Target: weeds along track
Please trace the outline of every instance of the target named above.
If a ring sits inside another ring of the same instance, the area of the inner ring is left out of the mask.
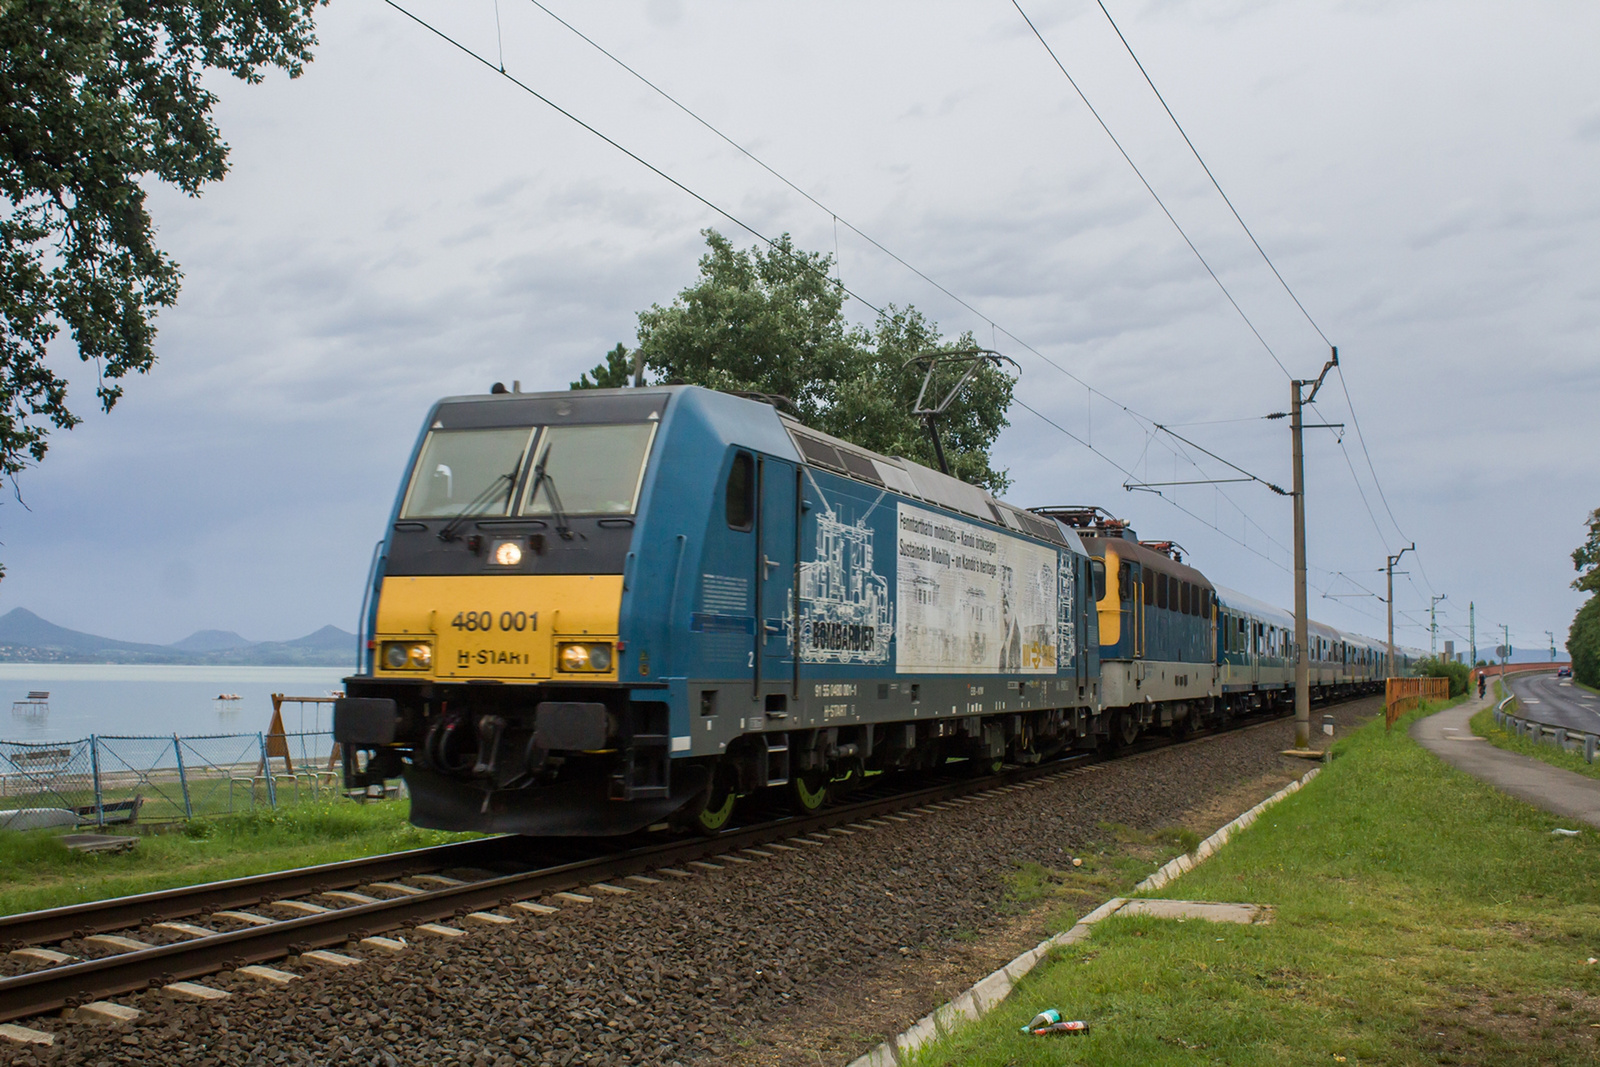
[[[850,800],[803,818],[756,810],[747,824],[717,836],[640,843],[638,839],[575,841],[496,837],[0,918],[0,945],[9,950],[0,979],[0,1023],[85,1004],[122,993],[181,982],[357,941],[378,953],[398,944],[381,934],[416,929],[446,937],[461,931],[433,924],[452,919],[491,925],[508,921],[491,910],[508,907],[539,911],[538,898],[581,890],[607,892],[612,881],[638,879],[653,871],[666,874],[719,857],[742,863],[735,852],[795,839],[795,844],[816,844],[806,835],[848,834],[850,825],[904,811],[966,805],[1063,776],[1090,773],[1106,765],[1101,757],[1079,755],[981,778],[960,774],[905,776],[859,789]],[[1175,743],[1154,738],[1127,748],[1117,758],[1131,761]],[[1234,729],[1249,729],[1283,718],[1276,715],[1244,720]],[[1203,732],[1191,740],[1202,743],[1219,735]]]

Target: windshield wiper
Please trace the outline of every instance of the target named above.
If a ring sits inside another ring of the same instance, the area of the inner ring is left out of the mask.
[[[458,529],[469,517],[487,504],[497,492],[502,483],[514,481],[514,473],[501,473],[493,479],[486,488],[470,501],[464,507],[456,516],[439,531],[438,537],[441,541],[448,542],[454,540]]]
[[[566,517],[553,479],[547,474],[547,465],[551,450],[547,448],[536,467],[534,480],[527,499],[531,503],[536,501],[541,486],[547,491],[557,532],[562,540],[569,541],[573,539],[573,534],[566,521]]]

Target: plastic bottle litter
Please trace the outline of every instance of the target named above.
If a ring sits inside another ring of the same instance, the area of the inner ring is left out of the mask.
[[[1027,1032],[1054,1024],[1061,1021],[1061,1015],[1058,1010],[1053,1008],[1044,1010],[1038,1014],[1027,1024],[1020,1028],[1020,1032]]]
[[[1069,1021],[1062,1020],[1041,1028],[1033,1029],[1029,1031],[1033,1036],[1043,1036],[1055,1034],[1069,1034],[1074,1035],[1085,1034],[1089,1033],[1089,1025],[1086,1021],[1076,1020]]]

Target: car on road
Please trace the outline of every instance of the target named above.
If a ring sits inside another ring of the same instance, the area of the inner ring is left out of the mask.
[[[1572,668],[1569,666],[1563,666],[1558,668],[1557,675],[1558,678],[1568,678],[1572,676]]]

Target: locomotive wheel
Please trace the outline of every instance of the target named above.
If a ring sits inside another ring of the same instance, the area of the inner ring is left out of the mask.
[[[1126,748],[1134,743],[1139,733],[1139,726],[1137,718],[1132,714],[1126,711],[1117,713],[1112,729],[1111,744],[1114,749]]]
[[[708,836],[717,836],[731,823],[737,802],[736,777],[729,769],[719,767],[714,773],[708,789],[706,803],[695,818],[695,827],[699,832]]]
[[[824,773],[819,770],[800,772],[792,778],[790,792],[793,807],[798,814],[811,814],[819,810],[826,804],[828,797],[828,781]]]

